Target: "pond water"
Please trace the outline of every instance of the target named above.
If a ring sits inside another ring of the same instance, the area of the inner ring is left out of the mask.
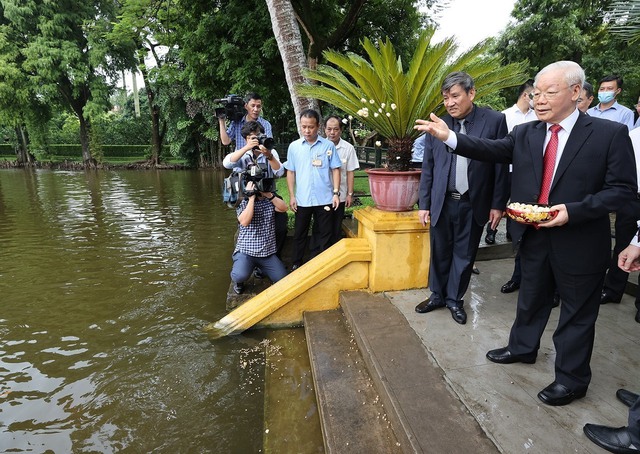
[[[262,449],[263,418],[264,332],[257,331],[211,342],[202,331],[203,326],[224,316],[236,214],[221,203],[222,172],[208,171],[106,171],[70,172],[37,170],[0,170],[0,452],[199,452],[258,452]]]

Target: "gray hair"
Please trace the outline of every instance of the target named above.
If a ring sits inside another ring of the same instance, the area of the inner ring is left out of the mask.
[[[452,87],[456,85],[460,85],[467,93],[474,88],[474,81],[472,77],[468,74],[464,72],[453,72],[446,76],[442,84],[441,89],[442,93],[448,92]]]
[[[572,61],[557,61],[546,66],[535,75],[534,86],[537,86],[537,83],[540,76],[549,71],[562,70],[564,75],[565,80],[569,86],[578,84],[582,87],[584,86],[585,78],[584,70],[580,66],[580,65]]]

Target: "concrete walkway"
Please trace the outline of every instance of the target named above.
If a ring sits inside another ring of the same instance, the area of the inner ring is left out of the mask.
[[[634,298],[626,294],[620,305],[609,304],[602,306],[597,324],[595,347],[591,363],[593,379],[586,397],[563,407],[553,407],[542,404],[537,397],[538,392],[553,381],[555,352],[551,337],[557,324],[559,310],[554,310],[542,340],[537,362],[532,365],[517,364],[501,365],[492,363],[484,357],[488,350],[506,346],[510,328],[515,316],[516,293],[505,295],[498,290],[511,277],[513,258],[477,262],[481,275],[473,276],[465,302],[468,318],[467,325],[458,325],[452,319],[449,311],[444,309],[427,314],[417,314],[413,308],[430,294],[427,289],[393,292],[387,292],[386,296],[404,316],[436,363],[442,368],[446,381],[500,450],[505,453],[599,453],[604,452],[586,438],[581,429],[586,422],[616,426],[626,426],[627,408],[614,397],[617,388],[626,388],[636,392],[640,391],[639,369],[640,363],[640,325],[634,321],[635,312]],[[450,436],[457,436],[454,429]]]

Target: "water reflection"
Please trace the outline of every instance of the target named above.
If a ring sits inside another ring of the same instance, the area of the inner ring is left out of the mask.
[[[221,174],[205,172],[68,172],[1,170],[0,183],[0,451],[51,452],[258,452],[262,442],[262,333],[256,332],[211,344],[201,330],[203,325],[224,315],[225,294],[228,287],[235,214],[220,203]]]

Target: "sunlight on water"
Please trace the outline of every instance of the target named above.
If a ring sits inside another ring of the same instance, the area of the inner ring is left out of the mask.
[[[235,214],[220,202],[221,174],[212,172],[68,172],[1,170],[0,183],[0,452],[226,452],[258,452],[262,442],[263,371],[258,367],[239,367],[263,357],[262,334],[258,332],[211,342],[201,328],[224,315],[225,296],[229,283]]]

